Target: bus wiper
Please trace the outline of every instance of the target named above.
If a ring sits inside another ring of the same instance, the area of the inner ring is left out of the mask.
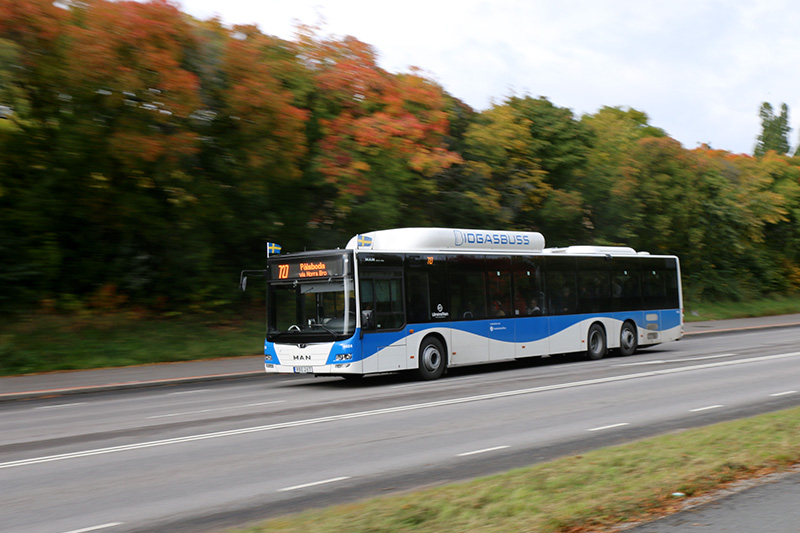
[[[338,333],[328,328],[323,324],[319,323],[312,323],[309,325],[313,328],[315,327],[323,329],[327,332],[334,336],[338,335]]]

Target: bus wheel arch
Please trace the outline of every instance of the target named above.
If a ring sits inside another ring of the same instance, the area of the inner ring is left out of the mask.
[[[429,334],[424,338],[420,344],[418,355],[418,362],[417,375],[423,380],[434,380],[440,378],[444,373],[446,369],[448,360],[446,349],[446,344],[443,338],[437,334]]]
[[[593,360],[598,360],[603,358],[607,352],[607,339],[606,330],[603,324],[599,322],[594,322],[589,328],[587,335],[587,349],[586,354],[588,359]]]
[[[638,347],[638,333],[636,324],[631,320],[626,320],[622,325],[620,332],[620,340],[619,351],[622,356],[629,356],[634,354]]]

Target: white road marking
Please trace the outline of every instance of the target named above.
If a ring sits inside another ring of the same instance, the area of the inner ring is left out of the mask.
[[[217,432],[104,448],[27,459],[0,463],[0,469],[10,468],[112,453],[226,437],[352,419],[445,406],[551,391],[561,390],[583,386],[618,382],[648,377],[669,375],[698,370],[731,366],[796,357],[800,357],[800,352],[787,353],[691,366],[657,370],[631,374],[515,390],[415,404],[308,419]]]
[[[599,431],[616,428],[626,426],[631,424],[629,423],[616,423],[618,424],[614,424],[595,428],[589,429],[586,431]]]
[[[457,457],[464,457],[479,454],[485,453],[498,450],[509,448],[510,447],[506,445],[501,445],[503,446],[498,446],[490,448],[461,453],[457,454]]]
[[[284,403],[284,400],[275,400],[277,401],[272,401],[225,407],[215,408],[184,412],[173,413],[158,415],[148,416],[147,419],[156,419],[172,417],[195,414],[199,414],[233,409],[256,406],[280,403]]]
[[[284,492],[302,489],[320,485],[332,483],[345,480],[350,479],[350,476],[346,476],[344,477],[340,477],[303,484],[284,488],[278,489],[277,492]]]
[[[629,363],[619,364],[614,366],[620,367],[635,366],[654,365],[658,364],[681,363],[689,361],[695,361],[731,357],[737,354],[719,354],[715,355],[698,357],[667,360],[658,360]]]
[[[772,397],[776,397],[793,394],[797,393],[797,391],[793,390],[789,391],[786,391],[778,393],[771,394],[770,396]]]
[[[175,395],[192,394],[202,392],[206,392],[210,390],[211,389],[200,389],[196,390],[180,391],[170,393],[170,395]]]
[[[119,526],[124,524],[121,522],[113,522],[115,523],[110,523],[74,530],[69,531],[63,533],[87,533],[100,530]]]
[[[705,356],[681,359],[674,362],[692,361],[696,361],[712,359],[731,357],[738,355],[730,352],[725,354],[721,354]]]
[[[688,412],[701,412],[703,411],[716,409],[724,407],[725,406],[721,405],[717,404],[718,405],[714,405],[693,409],[692,409]]]
[[[56,405],[44,406],[34,408],[38,410],[43,409],[57,409],[67,407],[82,405],[83,405],[87,402],[75,402],[77,403],[60,404]]]

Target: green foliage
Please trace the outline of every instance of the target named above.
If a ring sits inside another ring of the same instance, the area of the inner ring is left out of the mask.
[[[788,107],[784,102],[781,106],[781,113],[776,117],[770,103],[764,102],[761,106],[759,113],[762,123],[762,133],[758,136],[756,145],[754,149],[754,156],[759,157],[763,156],[769,151],[774,151],[779,154],[786,154],[789,150],[789,145],[788,136],[790,129],[788,121]]]
[[[128,306],[144,306],[163,312],[209,311],[259,296],[235,292],[238,270],[263,264],[265,240],[280,242],[286,251],[340,246],[354,233],[397,226],[495,227],[540,230],[552,247],[582,242],[631,245],[641,250],[681,255],[686,293],[695,299],[746,299],[761,293],[800,289],[800,158],[787,157],[788,109],[784,104],[777,117],[767,102],[761,108],[763,128],[755,158],[702,147],[688,151],[636,109],[605,107],[580,119],[543,97],[512,96],[484,111],[475,112],[419,70],[396,74],[381,69],[375,48],[352,37],[321,36],[315,28],[301,27],[292,42],[263,34],[254,26],[224,27],[218,20],[194,21],[167,0],[145,2],[0,0],[0,312],[13,312],[51,302],[57,308],[86,309],[99,292],[112,285]]]

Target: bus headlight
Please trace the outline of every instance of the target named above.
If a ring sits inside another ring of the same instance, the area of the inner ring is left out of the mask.
[[[349,361],[353,359],[353,355],[349,353],[345,353],[343,354],[338,354],[335,356],[335,360],[338,361]]]

